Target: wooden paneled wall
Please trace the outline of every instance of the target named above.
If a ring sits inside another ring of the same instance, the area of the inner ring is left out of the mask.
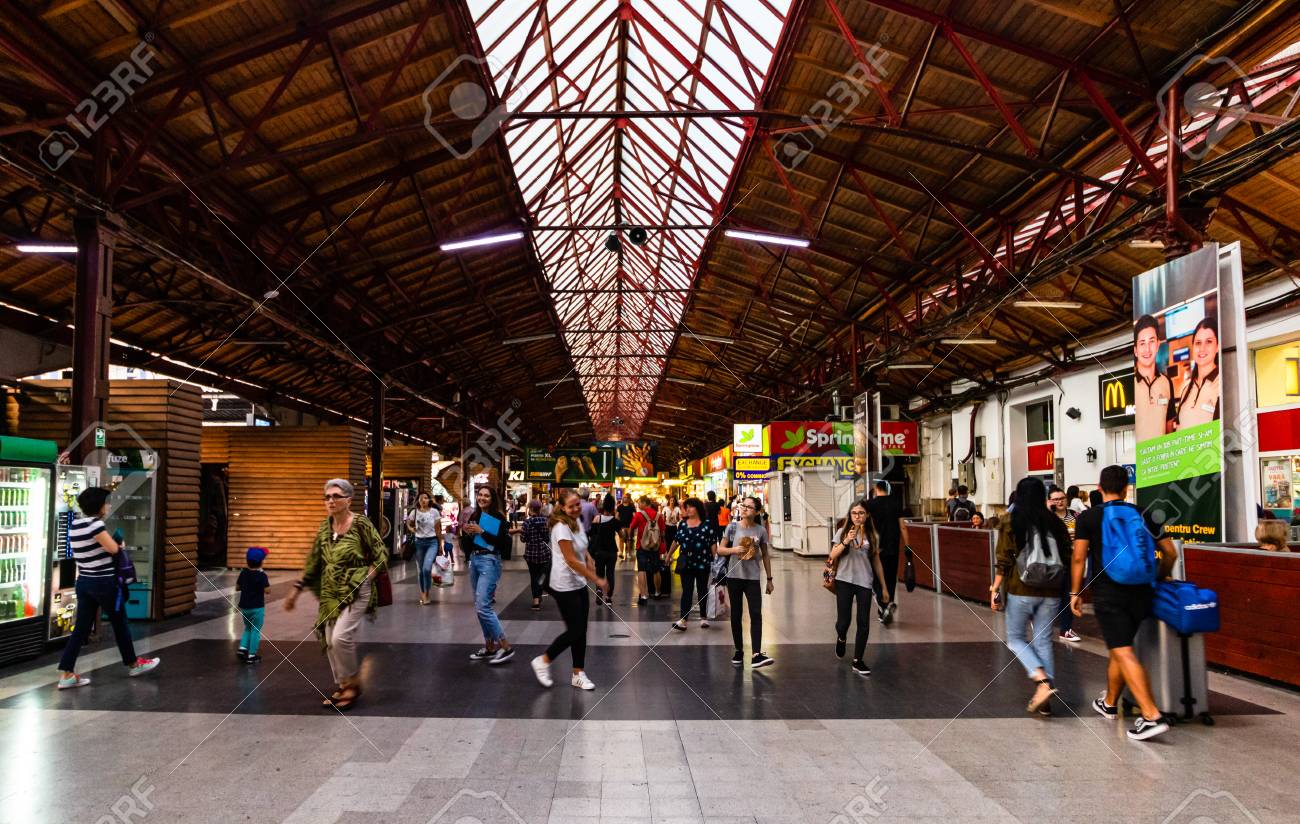
[[[338,426],[299,427],[205,428],[204,435],[219,431],[227,441],[229,493],[228,565],[242,567],[248,546],[264,546],[270,550],[265,566],[271,569],[300,569],[325,514],[322,501],[323,483],[333,478],[345,478],[357,489],[351,505],[354,511],[363,512],[364,498],[366,432],[358,428]]]
[[[162,464],[158,485],[159,495],[156,531],[157,581],[152,618],[159,618],[189,612],[195,605],[195,595],[198,524],[199,473],[202,409],[199,388],[170,380],[113,380],[110,386],[108,447],[130,448],[140,445],[128,432],[111,428],[116,424],[126,424],[161,457]],[[33,391],[27,395],[19,409],[18,435],[55,441],[64,450],[70,439],[69,381],[44,381],[32,383]]]
[[[927,524],[913,524],[909,523],[904,541],[912,548],[914,555],[914,567],[918,586],[930,589],[935,589],[934,573],[932,568],[933,562],[933,553],[931,527]],[[903,581],[903,569],[905,565],[905,553],[900,553],[900,567],[898,575],[899,582]]]
[[[201,463],[208,464],[229,464],[229,433],[238,428],[234,427],[206,426],[203,429],[200,454]]]
[[[432,447],[417,444],[411,445],[390,444],[385,446],[383,474],[385,479],[417,479],[421,490],[429,489],[433,478]],[[367,451],[366,460],[366,474],[370,472],[370,459]]]
[[[940,525],[936,530],[938,538],[939,574],[941,581],[941,591],[977,601],[987,599],[994,574],[990,544],[990,534],[988,530]]]

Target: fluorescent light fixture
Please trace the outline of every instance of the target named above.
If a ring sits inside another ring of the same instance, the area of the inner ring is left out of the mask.
[[[1071,300],[1050,300],[1018,300],[1013,302],[1013,306],[1017,308],[1069,309],[1079,309],[1083,307],[1083,302]]]
[[[685,385],[698,386],[707,386],[707,382],[682,378],[667,377],[666,381]]]
[[[536,382],[536,386],[549,386],[556,385],[573,380],[573,377],[565,377],[560,379],[541,381]]]
[[[678,411],[687,411],[687,407],[674,405],[664,403],[660,403],[655,405],[660,408]]]
[[[915,370],[922,369],[929,369],[936,368],[929,364],[915,363],[900,363],[896,364],[888,364],[885,369],[892,370],[902,370],[911,369]]]
[[[584,403],[575,403],[571,404],[558,405],[551,408],[558,410],[578,408],[582,408],[587,405]]]
[[[442,243],[439,248],[445,252],[496,244],[521,239],[525,236],[523,231],[514,231],[499,234],[487,235]]]
[[[283,340],[272,340],[235,339],[226,341],[231,345],[262,346],[289,346],[289,341]]]
[[[687,335],[691,338],[707,342],[712,342],[722,344],[731,344],[735,342],[733,338],[693,333],[688,331]]]
[[[1000,341],[990,338],[946,338],[939,340],[942,345],[997,345]]]
[[[677,425],[674,423],[668,422],[651,419],[647,422],[657,425],[667,427],[674,427]]]
[[[556,337],[555,333],[542,334],[508,339],[501,341],[502,345],[512,345],[549,340]]]
[[[590,426],[590,420],[583,420],[579,421],[568,422],[560,425],[568,427],[573,426]]]
[[[642,437],[661,439],[667,436],[658,433],[642,432]]]
[[[784,245],[805,248],[810,245],[810,241],[802,238],[732,229],[724,230],[724,235],[731,238],[780,245]]]
[[[1165,246],[1164,241],[1148,239],[1136,239],[1130,241],[1128,245],[1132,248],[1159,249],[1163,249]]]
[[[78,252],[78,247],[75,245],[59,244],[17,244],[16,249],[20,253],[39,254],[74,254]]]

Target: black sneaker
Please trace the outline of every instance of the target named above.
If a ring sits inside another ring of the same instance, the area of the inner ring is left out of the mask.
[[[644,607],[648,602],[648,598],[645,596],[640,596],[637,600],[637,607]]]
[[[237,658],[242,661],[248,657],[248,653],[246,649],[240,647],[237,651]]]
[[[860,659],[853,661],[851,667],[854,672],[861,676],[868,676],[872,673],[869,667],[865,662]]]
[[[842,659],[845,657],[846,651],[846,639],[837,638],[835,645],[835,654],[837,658]]]
[[[504,648],[499,648],[488,660],[488,665],[498,665],[504,663],[514,657],[515,652],[513,648]]]
[[[756,669],[768,666],[774,663],[773,659],[760,652],[758,653],[754,653],[751,659],[751,668]]]
[[[895,603],[892,600],[882,611],[881,623],[888,627],[891,623],[892,624],[897,607]]]
[[[733,655],[731,661],[733,665],[739,667],[743,665],[743,652],[740,650],[736,650]]]
[[[258,654],[254,654],[246,656],[243,660],[247,664],[254,664],[262,661],[262,656]]]
[[[1118,707],[1107,705],[1104,700],[1104,693],[1094,699],[1091,705],[1095,711],[1106,719],[1113,720],[1119,717],[1119,712]]]
[[[472,661],[479,661],[488,659],[494,655],[494,652],[489,652],[486,647],[482,647],[470,654],[469,659]]]
[[[1151,721],[1140,714],[1133,727],[1127,731],[1128,738],[1136,740],[1146,740],[1162,734],[1168,731],[1170,725],[1162,719]]]

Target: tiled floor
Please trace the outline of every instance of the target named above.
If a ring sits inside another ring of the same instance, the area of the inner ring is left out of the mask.
[[[507,572],[497,595],[508,632],[521,651],[514,662],[495,669],[466,660],[480,639],[464,577],[419,608],[411,582],[399,575],[396,604],[362,629],[367,695],[348,717],[318,707],[329,672],[309,631],[314,609],[282,612],[283,574],[268,609],[265,661],[245,668],[232,656],[239,625],[223,602],[233,576],[215,576],[193,617],[153,626],[137,646],[164,656],[161,669],[145,679],[125,679],[108,638],[81,659],[95,684],[70,694],[52,690],[53,657],[0,671],[0,822],[413,822],[435,824],[486,822],[826,822],[908,821],[1295,822],[1299,695],[1234,677],[1211,675],[1216,726],[1182,725],[1152,743],[1128,742],[1119,722],[1106,722],[1086,708],[1104,676],[1104,652],[1095,640],[1055,648],[1063,701],[1051,721],[1025,715],[1028,684],[998,637],[1001,619],[985,608],[922,591],[902,594],[898,622],[887,629],[874,623],[868,657],[875,671],[865,680],[831,655],[833,600],[819,586],[819,564],[784,554],[775,560],[778,591],[765,602],[765,646],[778,662],[768,670],[733,669],[729,625],[672,633],[675,602],[634,607],[630,574],[621,576],[616,609],[593,614],[588,668],[598,690],[540,689],[526,663],[562,627],[553,604],[531,613],[524,572]]]

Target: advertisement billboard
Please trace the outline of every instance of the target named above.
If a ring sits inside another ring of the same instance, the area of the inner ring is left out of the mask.
[[[789,468],[814,467],[835,467],[839,479],[851,479],[855,477],[853,456],[849,454],[841,454],[839,455],[809,456],[781,456],[775,458],[776,470],[783,470]]]
[[[773,469],[773,459],[766,456],[761,457],[733,457],[734,478],[738,481],[746,481],[763,480]]]
[[[769,431],[770,454],[774,456],[829,456],[842,455],[852,457],[854,450],[853,422],[849,421],[833,422],[811,421],[778,421],[770,424]]]
[[[1133,282],[1137,503],[1174,537],[1206,541],[1223,541],[1223,435],[1220,399],[1223,380],[1219,325],[1220,292],[1217,244],[1212,244],[1140,275]]]
[[[657,442],[651,441],[598,441],[595,447],[612,450],[615,460],[614,472],[619,477],[643,478],[656,476]]]
[[[530,448],[525,449],[525,481],[537,483],[548,483],[564,486],[574,486],[585,483],[610,483],[615,477],[615,453],[610,449],[593,446],[584,448],[546,450]]]
[[[1055,442],[1045,442],[1027,445],[1027,471],[1032,473],[1055,472]]]
[[[764,454],[763,427],[762,423],[735,423],[733,427],[733,435],[732,450],[735,455],[759,455]]]
[[[919,456],[919,423],[912,421],[880,421],[880,446],[885,454],[897,456]]]

